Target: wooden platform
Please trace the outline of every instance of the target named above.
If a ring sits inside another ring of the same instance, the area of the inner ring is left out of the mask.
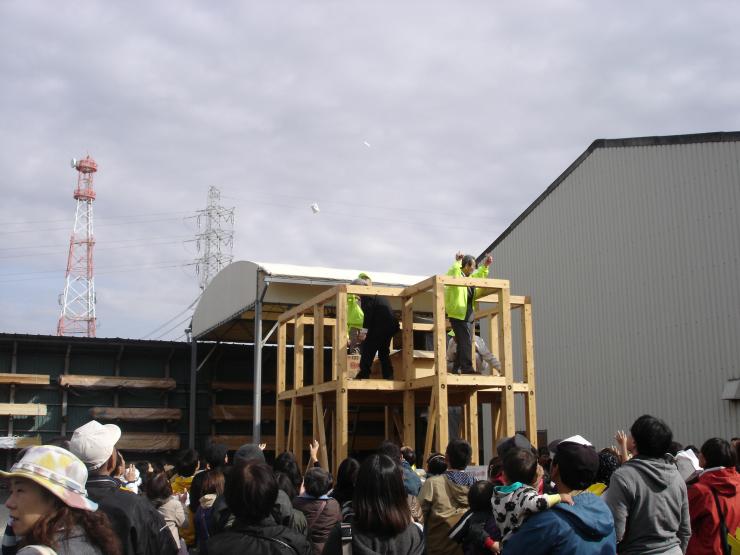
[[[26,385],[31,386],[50,385],[50,375],[36,374],[8,373],[0,373],[0,384]]]
[[[94,407],[89,410],[90,416],[95,419],[104,420],[139,421],[159,421],[163,420],[172,421],[181,420],[182,416],[182,410],[171,408],[129,408],[107,407]]]
[[[462,436],[473,446],[473,464],[478,464],[480,438],[478,424],[480,402],[491,402],[493,442],[523,428],[534,445],[537,441],[534,358],[530,298],[511,295],[509,280],[467,277],[433,276],[415,285],[404,288],[339,285],[284,313],[278,320],[277,339],[278,349],[276,423],[275,445],[278,452],[286,449],[301,455],[306,442],[303,423],[308,417],[312,420],[312,435],[325,447],[319,455],[322,465],[335,470],[348,453],[353,439],[349,433],[349,406],[385,405],[385,437],[414,447],[416,432],[416,412],[420,404],[426,404],[429,417],[423,453],[425,457],[433,450],[443,452],[449,440],[448,417],[450,406],[461,406],[463,410]],[[356,372],[356,359],[347,355],[347,294],[395,297],[394,305],[401,304],[401,348],[392,354],[394,373],[393,380],[377,379],[377,367],[370,380],[353,379]],[[455,375],[447,373],[446,350],[448,340],[444,296],[446,287],[475,287],[476,295],[490,303],[475,313],[474,319],[487,321],[488,335],[484,338],[501,365],[501,376]],[[512,313],[514,309],[521,312],[520,340],[523,381],[515,381],[512,347]],[[331,378],[324,380],[324,349],[312,349],[314,371],[312,380],[307,380],[304,359],[308,339],[315,345],[325,345],[328,341],[331,346]],[[424,293],[427,304],[430,291],[433,305],[433,324],[414,322],[414,298]],[[432,330],[434,351],[413,350],[414,331]],[[517,428],[515,421],[515,394],[524,397],[525,422]],[[294,337],[292,375],[287,375],[287,339]],[[335,316],[330,322],[325,313],[330,306]]]
[[[59,384],[63,387],[74,387],[94,389],[145,389],[168,390],[175,389],[176,383],[174,379],[170,378],[125,377],[84,375],[73,375],[69,374],[59,376]]]

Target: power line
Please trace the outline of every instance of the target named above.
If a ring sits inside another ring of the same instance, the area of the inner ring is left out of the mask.
[[[184,324],[189,320],[190,320],[191,316],[187,316],[187,317],[176,324],[170,328],[153,339],[157,340],[165,336],[172,331],[176,329],[180,326]]]
[[[157,242],[145,241],[128,245],[108,246],[96,247],[96,252],[103,249],[104,251],[111,250],[136,248],[140,244],[148,246],[152,246],[176,244],[180,244],[187,238],[182,238],[181,240],[175,241]],[[28,253],[5,255],[0,254],[0,259],[10,259],[30,257],[38,257],[55,255],[59,255],[62,251],[56,250],[54,251]]]
[[[22,272],[0,273],[0,277],[8,276],[25,275],[45,274],[56,273],[64,273],[65,270],[53,269],[55,270],[39,270],[26,272]],[[132,267],[139,267],[142,265],[136,264],[124,264],[126,265],[112,266],[105,266],[101,269],[108,270]],[[178,263],[182,261],[167,261],[165,262],[158,262],[158,264],[167,264]],[[188,264],[192,264],[189,261]]]
[[[129,215],[117,216],[111,216],[107,217],[108,220],[115,219],[122,219],[146,217],[161,215],[180,214],[192,214],[192,211],[171,211],[167,212],[160,212],[141,214],[134,216]],[[3,225],[18,225],[40,223],[67,223],[69,219],[59,220],[50,220],[27,221],[3,222]]]
[[[112,270],[100,272],[96,272],[96,275],[109,275],[114,274],[135,272],[143,270],[160,269],[181,268],[193,265],[189,260],[188,262],[168,265],[145,265],[134,267],[136,268]],[[9,279],[8,280],[0,279],[0,283],[9,283],[31,281],[31,280],[58,279],[58,275],[45,275],[41,276],[37,276]],[[55,271],[54,274],[59,273]]]
[[[69,246],[65,243],[63,244],[31,245],[12,247],[0,247],[0,251],[29,249],[34,248],[59,248]],[[105,244],[142,241],[149,241],[151,237],[137,237],[135,238],[119,239],[109,240],[111,241],[106,240]],[[191,237],[189,236],[177,236],[158,237],[157,240],[174,239],[186,239]]]
[[[186,308],[161,325],[145,335],[140,338],[145,339],[154,334],[169,324],[174,320],[179,317],[183,314],[191,309],[197,302],[200,299],[201,295],[199,294]]]
[[[106,226],[116,226],[132,224],[153,223],[168,221],[181,220],[184,218],[178,217],[172,218],[159,218],[153,219],[133,220],[121,222],[110,222],[104,221],[101,223],[96,223],[96,227]],[[69,230],[69,227],[65,226],[66,227],[39,228],[35,228],[7,231],[0,231],[0,235],[4,235],[22,233],[31,233],[43,231],[60,231]]]

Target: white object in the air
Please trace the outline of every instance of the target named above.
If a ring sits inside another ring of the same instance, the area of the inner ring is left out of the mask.
[[[314,203],[309,206],[314,214],[318,214],[320,211],[320,209],[317,203]]]
[[[70,162],[72,168],[75,169],[76,169],[77,165],[77,160],[74,158],[72,158]]]
[[[369,148],[371,147],[371,144],[367,141],[363,141],[364,145]]]

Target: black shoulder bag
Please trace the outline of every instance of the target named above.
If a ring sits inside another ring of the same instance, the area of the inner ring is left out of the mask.
[[[720,536],[722,552],[723,555],[731,555],[731,553],[728,541],[728,532],[727,528],[716,491],[712,490],[712,492],[715,502],[720,522]]]

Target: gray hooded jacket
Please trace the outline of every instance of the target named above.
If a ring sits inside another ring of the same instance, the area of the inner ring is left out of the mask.
[[[674,465],[661,459],[646,458],[638,456],[617,469],[611,477],[610,485],[603,498],[613,514],[619,553],[652,554],[685,552],[691,535],[688,499],[686,485]]]

